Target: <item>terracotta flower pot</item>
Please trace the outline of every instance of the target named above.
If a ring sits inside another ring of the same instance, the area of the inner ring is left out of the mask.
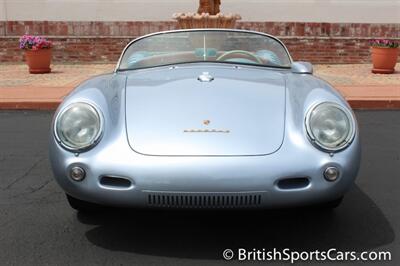
[[[25,54],[26,58],[26,61],[29,67],[29,73],[34,74],[50,73],[51,72],[50,63],[51,65],[52,52],[51,48],[47,48],[49,49],[30,50],[26,50]]]
[[[389,74],[394,73],[396,64],[399,52],[399,48],[372,47],[372,58],[373,66],[372,73],[385,74]]]

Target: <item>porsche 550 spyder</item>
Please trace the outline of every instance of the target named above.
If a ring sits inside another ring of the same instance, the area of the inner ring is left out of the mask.
[[[288,50],[280,40],[267,34],[242,30],[196,29],[155,33],[134,40],[126,46],[113,73],[94,77],[82,83],[60,105],[54,116],[49,148],[51,165],[56,180],[65,192],[70,205],[77,210],[89,210],[100,205],[121,207],[214,209],[219,208],[276,208],[309,205],[319,205],[331,208],[338,206],[345,193],[353,184],[360,165],[360,150],[359,133],[355,116],[347,103],[337,91],[324,81],[314,76],[312,65],[306,62],[293,62]]]

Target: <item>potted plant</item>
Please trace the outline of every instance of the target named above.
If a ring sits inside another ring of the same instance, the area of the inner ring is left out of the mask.
[[[223,15],[220,11],[221,0],[200,0],[198,9],[196,14],[191,12],[185,13],[175,13],[173,16],[174,19],[178,21],[178,25],[180,29],[197,28],[234,28],[237,20],[241,20],[241,16],[237,14],[233,14]]]
[[[399,43],[394,41],[387,40],[381,39],[376,39],[371,42],[372,52],[372,58],[373,66],[372,73],[387,74],[394,73],[398,57],[399,51],[398,46],[399,48]]]
[[[45,38],[40,36],[23,35],[19,41],[20,43],[19,48],[25,50],[25,55],[26,61],[29,67],[29,72],[32,74],[48,73],[51,72],[51,68],[50,68],[52,53],[51,54],[52,43]]]

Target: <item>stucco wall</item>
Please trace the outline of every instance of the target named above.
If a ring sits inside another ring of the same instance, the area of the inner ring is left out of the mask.
[[[169,20],[174,12],[195,11],[199,0],[0,0],[0,21],[24,21],[31,20],[43,21],[47,20],[52,21],[136,21]],[[400,23],[400,0],[222,0],[222,13],[237,12],[242,15],[244,21],[281,21],[312,22],[344,22],[367,23]]]

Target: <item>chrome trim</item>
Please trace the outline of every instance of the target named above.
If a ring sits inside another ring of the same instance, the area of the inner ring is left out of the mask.
[[[210,72],[204,72],[198,77],[198,81],[203,82],[211,82],[215,79],[214,78],[213,76],[208,73]]]
[[[134,43],[142,39],[153,36],[171,33],[188,32],[204,31],[225,32],[250,33],[260,35],[271,38],[275,40],[280,44],[281,44],[284,49],[289,57],[290,65],[294,62],[287,48],[281,40],[276,37],[266,33],[254,31],[238,29],[228,29],[206,28],[200,28],[198,29],[187,29],[173,30],[157,32],[148,34],[137,38],[129,42],[123,50],[115,68],[114,71],[115,74],[118,70],[120,66],[123,57],[127,49]]]
[[[338,180],[340,176],[340,171],[337,167],[333,166],[329,166],[331,167],[327,167],[324,172],[324,177],[327,181],[332,182],[334,182]],[[335,178],[330,178],[328,175],[328,171],[329,171],[332,170],[336,172],[336,174]]]
[[[328,152],[337,152],[342,150],[346,148],[351,144],[354,139],[356,132],[356,124],[355,119],[351,113],[350,111],[338,104],[333,102],[323,102],[315,105],[310,108],[307,112],[305,120],[305,125],[307,133],[308,138],[312,144],[323,151]],[[316,139],[312,132],[309,121],[311,116],[312,112],[321,105],[325,105],[337,108],[341,110],[346,114],[348,118],[350,123],[350,127],[348,136],[346,138],[341,144],[341,145],[335,148],[326,147]]]
[[[99,143],[103,134],[104,128],[104,119],[103,115],[95,105],[91,103],[81,101],[83,102],[75,102],[68,105],[61,110],[56,116],[55,121],[54,119],[53,132],[54,136],[58,144],[65,149],[69,151],[77,153],[81,153],[89,150]],[[79,104],[83,104],[87,105],[94,110],[97,115],[99,118],[100,126],[99,131],[93,141],[91,142],[87,145],[81,148],[74,148],[69,146],[62,142],[61,138],[58,135],[57,130],[57,126],[59,118],[67,111],[74,106]]]
[[[86,171],[80,166],[74,166],[70,168],[69,173],[69,177],[73,180],[77,182],[80,182],[84,180],[86,176]],[[73,172],[75,171],[80,171],[82,175],[80,178],[76,178],[72,175],[74,174]]]

